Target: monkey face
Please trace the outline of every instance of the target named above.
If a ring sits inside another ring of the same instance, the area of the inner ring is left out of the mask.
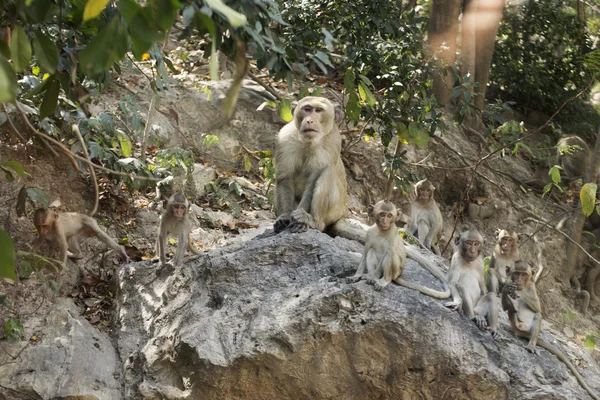
[[[482,242],[478,240],[467,239],[462,242],[461,254],[464,259],[468,261],[472,261],[476,259],[479,255],[482,246]]]
[[[173,217],[177,218],[178,219],[183,219],[185,215],[186,211],[186,205],[184,204],[176,203],[171,206],[172,207],[172,211]]]
[[[500,238],[500,245],[503,251],[506,252],[510,251],[513,247],[516,240],[512,237],[507,235]]]
[[[427,204],[429,202],[432,195],[432,190],[428,188],[422,188],[418,190],[418,199],[419,203],[423,204]]]
[[[516,270],[511,273],[511,279],[513,283],[517,286],[517,290],[522,290],[528,286],[528,283],[531,278],[531,273],[529,270],[525,271],[521,270]]]
[[[46,235],[50,233],[52,229],[58,214],[49,210],[40,210],[42,209],[36,211],[34,215],[34,224],[37,229],[40,236]]]
[[[333,106],[327,99],[318,97],[305,97],[298,105],[295,111],[294,115],[296,126],[298,130],[300,139],[310,141],[317,140],[324,135],[331,131],[334,117]]]
[[[381,210],[376,216],[376,223],[379,229],[383,231],[386,231],[395,225],[396,217],[396,210],[390,211]]]

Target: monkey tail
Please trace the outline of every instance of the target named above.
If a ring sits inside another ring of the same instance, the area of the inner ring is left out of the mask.
[[[587,391],[594,400],[600,400],[600,397],[596,394],[593,391],[586,383],[581,375],[563,353],[555,347],[544,341],[538,338],[537,345],[545,349],[554,355],[567,366],[583,388]]]
[[[421,253],[418,248],[409,244],[405,244],[406,255],[418,263],[426,270],[439,280],[446,286],[446,280],[445,276],[443,272],[439,267],[435,265],[425,257]]]
[[[542,248],[536,236],[534,234],[533,238],[535,243],[538,250],[537,258],[538,264],[538,270],[534,278],[533,279],[534,283],[537,283],[538,279],[539,279],[544,268],[543,265],[542,252]]]
[[[393,281],[402,286],[406,287],[410,289],[416,290],[426,295],[439,299],[446,299],[450,297],[451,293],[446,284],[444,284],[444,291],[442,292],[429,288],[412,281],[410,281],[400,277]]]
[[[359,242],[364,245],[366,241],[366,230],[356,225],[348,223],[344,217],[336,222],[330,227],[327,229],[326,233],[330,233],[334,236],[339,236],[343,237],[347,239],[354,240]]]
[[[88,151],[79,129],[77,124],[73,124],[72,128],[76,135],[82,147],[82,150],[89,162],[88,167],[90,172],[90,176],[95,190],[95,200],[93,208],[89,214],[89,216],[93,216],[97,211],[99,200],[99,191],[95,173]]]

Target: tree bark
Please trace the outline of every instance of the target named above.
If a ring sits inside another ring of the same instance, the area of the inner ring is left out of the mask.
[[[443,45],[448,48],[438,53],[437,67],[455,66],[456,55],[458,24],[458,19],[460,12],[461,0],[433,0],[432,5],[428,31],[429,57],[433,56],[440,48]],[[445,75],[435,75],[433,88],[437,101],[447,106],[451,104],[450,90],[453,88],[455,79],[452,73]]]

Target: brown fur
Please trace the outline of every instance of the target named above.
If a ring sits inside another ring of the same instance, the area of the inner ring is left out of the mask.
[[[412,203],[411,208],[411,221],[409,229],[410,233],[416,237],[425,247],[433,251],[435,254],[440,255],[440,251],[437,245],[443,226],[443,219],[439,208],[434,198],[435,187],[426,179],[415,184],[415,193],[417,197]]]
[[[518,248],[519,236],[514,232],[510,233],[505,230],[497,230],[497,242],[492,255],[487,273],[486,286],[489,292],[499,295],[502,291],[502,288],[506,282],[512,268],[515,262],[520,259],[520,253]]]
[[[201,254],[191,242],[190,233],[192,226],[192,222],[188,216],[189,203],[183,194],[177,193],[168,198],[165,210],[162,215],[156,245],[156,249],[161,264],[166,264],[166,241],[170,234],[178,236],[178,243],[173,263],[175,267],[182,263],[186,248],[195,254]]]

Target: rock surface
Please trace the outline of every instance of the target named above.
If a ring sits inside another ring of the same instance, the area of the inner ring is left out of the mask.
[[[21,353],[16,362],[12,362],[3,351],[0,357],[0,385],[0,400],[35,399],[107,400],[120,399],[122,386],[118,379],[120,375],[119,360],[115,350],[107,334],[97,330],[82,316],[74,318],[70,315],[78,315],[79,311],[70,299],[58,298],[56,305],[45,318],[46,325],[35,342],[31,342]],[[2,344],[13,355],[18,353],[25,345],[20,342],[13,346]]]
[[[524,350],[525,342],[511,337],[505,315],[501,321],[501,332],[506,339],[495,343],[488,333],[479,331],[474,324],[443,306],[443,302],[394,285],[378,293],[367,283],[348,284],[338,278],[354,274],[362,247],[356,243],[311,231],[301,234],[283,234],[228,246],[205,254],[175,270],[140,263],[127,266],[119,274],[119,351],[124,362],[125,398],[168,399],[527,399],[586,399],[590,398],[564,365],[542,348],[537,357]],[[590,358],[573,345],[560,344],[560,348],[570,356],[576,355],[589,368],[579,370],[591,387],[600,393],[600,370]],[[440,290],[435,279],[410,259],[404,276]],[[555,342],[551,336],[543,334],[545,340]]]

